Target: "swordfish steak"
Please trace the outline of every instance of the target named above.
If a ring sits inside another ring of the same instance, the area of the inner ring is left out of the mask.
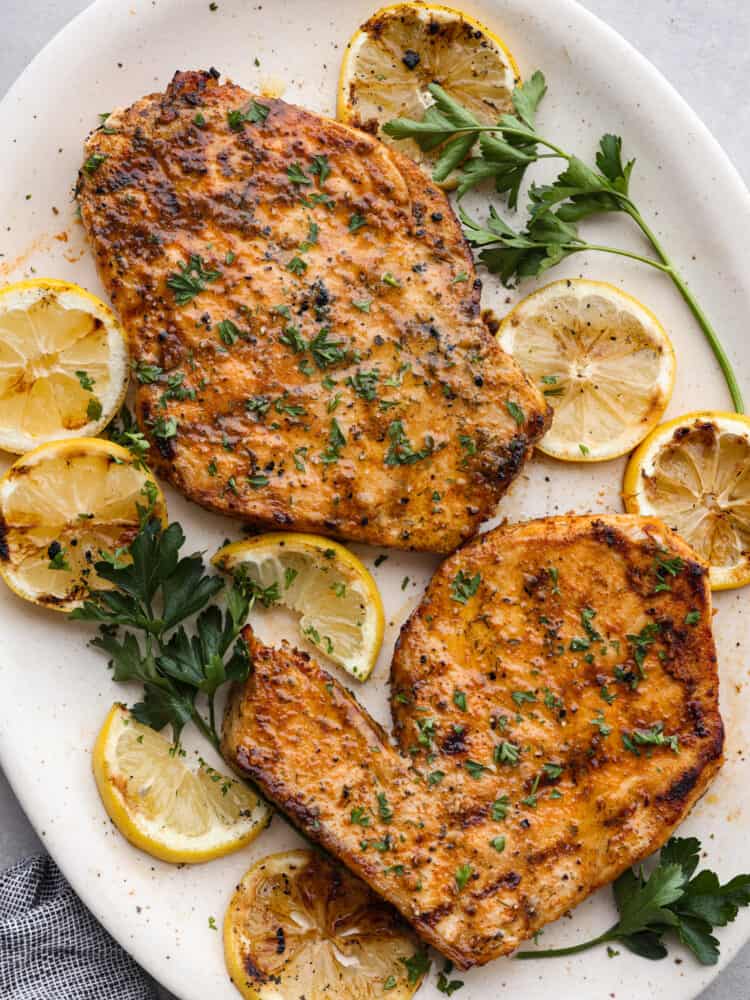
[[[257,99],[232,83],[218,84],[215,73],[178,72],[166,92],[151,95],[114,114],[89,138],[77,189],[82,219],[104,283],[125,326],[135,358],[138,421],[151,442],[154,468],[192,501],[259,527],[286,527],[381,545],[447,552],[475,533],[494,508],[549,422],[549,411],[541,396],[491,336],[479,315],[480,286],[467,245],[444,192],[434,188],[412,161],[363,133],[278,100]]]
[[[722,762],[723,735],[707,573],[686,544],[656,519],[609,516],[554,518],[488,532],[455,553],[435,574],[422,602],[403,629],[392,667],[392,703],[399,749],[354,698],[303,653],[263,646],[247,633],[253,666],[249,680],[232,696],[224,726],[224,754],[300,827],[398,908],[424,939],[463,968],[506,954],[596,889],[659,848],[701,795]]]

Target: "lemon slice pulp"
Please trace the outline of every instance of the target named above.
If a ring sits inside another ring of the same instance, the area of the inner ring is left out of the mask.
[[[631,513],[656,515],[677,531],[709,565],[709,577],[712,588],[717,590],[738,587],[750,583],[750,417],[733,413],[705,411],[687,414],[656,428],[635,452],[626,469],[623,486],[623,496],[626,508]]]
[[[52,279],[37,279],[11,285],[0,290],[0,448],[17,453],[23,453],[46,441],[74,436],[95,435],[112,419],[122,403],[128,383],[128,347],[122,330],[112,311],[100,300],[76,285]]]
[[[371,132],[419,162],[427,157],[413,140],[395,142],[382,132],[381,126],[393,117],[421,118],[433,100],[427,88],[431,82],[438,82],[448,94],[463,105],[485,124],[495,123],[500,115],[511,110],[511,93],[520,76],[516,63],[504,43],[484,26],[460,11],[434,4],[402,3],[380,9],[355,33],[347,47],[340,74],[337,111],[339,119],[348,124]]]
[[[115,704],[112,708],[98,736],[93,755],[93,767],[98,789],[108,814],[123,835],[134,845],[154,857],[173,863],[197,863],[226,855],[248,844],[264,829],[270,819],[270,809],[254,792],[237,779],[221,774],[201,761],[196,771],[189,767],[183,750],[175,747],[165,736],[138,722],[124,706]]]
[[[377,898],[361,881],[317,853],[301,850],[272,855],[258,861],[245,875],[230,903],[224,923],[225,958],[230,977],[242,995],[250,1000],[374,1000],[383,996],[405,1000],[418,989],[422,976],[410,975],[405,963],[419,950],[416,939],[390,906]]]
[[[333,661],[359,680],[365,680],[373,669],[382,643],[384,624],[383,606],[375,581],[360,560],[344,547],[324,537],[307,534],[271,533],[225,546],[216,553],[212,562],[223,571],[244,577],[256,590],[264,604],[279,603],[300,615],[300,634]]]
[[[92,568],[104,552],[113,554],[130,544],[140,528],[141,512],[148,510],[163,520],[166,516],[165,501],[153,477],[125,448],[103,439],[81,438],[44,444],[16,461],[0,481],[0,572],[8,585],[22,598],[66,612],[80,605],[90,589],[109,587]]]
[[[658,423],[672,395],[675,373],[675,360],[671,342],[655,316],[638,301],[610,284],[582,279],[556,281],[525,298],[502,321],[497,337],[502,348],[512,355],[554,408],[553,425],[537,446],[544,453],[566,461],[606,461],[630,452]]]

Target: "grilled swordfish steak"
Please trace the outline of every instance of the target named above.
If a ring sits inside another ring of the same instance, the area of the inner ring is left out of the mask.
[[[77,189],[82,219],[104,283],[124,323],[136,361],[138,420],[151,441],[155,470],[193,501],[260,527],[289,527],[382,545],[447,552],[472,535],[493,510],[549,421],[547,405],[515,364],[497,345],[479,315],[480,286],[468,248],[449,202],[412,161],[372,137],[281,101],[255,97],[207,72],[177,73],[166,92],[150,95],[112,116],[89,138]]]
[[[707,571],[686,544],[658,520],[626,516],[552,518],[488,532],[451,556],[436,573],[421,604],[403,628],[392,666],[392,703],[398,750],[354,698],[302,652],[264,647],[249,634],[253,667],[248,683],[234,694],[225,719],[224,752],[305,834],[322,845],[398,909],[424,939],[463,968],[512,952],[524,939],[661,846],[705,789],[721,764],[723,740]]]

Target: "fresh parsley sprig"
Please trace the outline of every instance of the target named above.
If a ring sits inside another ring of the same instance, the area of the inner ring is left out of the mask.
[[[711,933],[714,928],[725,926],[736,918],[739,908],[750,904],[750,874],[738,875],[722,885],[715,873],[705,869],[695,875],[699,862],[701,846],[697,838],[671,838],[662,850],[657,866],[647,878],[642,869],[630,869],[614,882],[613,888],[619,919],[615,925],[596,938],[565,948],[519,952],[516,957],[522,959],[559,957],[574,954],[604,943],[618,941],[635,954],[653,960],[665,958],[668,952],[662,937],[671,930],[704,966],[715,964],[719,957],[719,942]]]
[[[536,127],[536,113],[547,88],[543,74],[538,71],[512,92],[513,114],[503,114],[495,125],[485,125],[434,82],[428,88],[435,102],[420,121],[396,117],[382,127],[391,138],[415,140],[423,151],[440,151],[433,169],[433,179],[440,183],[456,170],[458,198],[481,182],[493,181],[496,191],[504,196],[510,209],[517,208],[520,186],[530,165],[546,158],[564,159],[566,166],[551,185],[531,185],[528,220],[524,230],[513,230],[491,207],[488,221],[483,227],[461,212],[469,241],[481,250],[479,258],[491,273],[498,273],[505,284],[540,275],[572,254],[584,251],[605,252],[627,257],[661,271],[670,278],[698,322],[722,370],[736,411],[744,412],[742,394],[730,362],[714,328],[629,193],[635,159],[622,162],[622,138],[608,133],[600,139],[593,167],[543,136]],[[615,212],[629,216],[652,246],[655,256],[640,255],[616,247],[590,243],[578,234],[578,223],[592,215]]]
[[[186,537],[178,522],[164,528],[156,518],[146,518],[137,536],[127,548],[104,554],[95,567],[96,573],[113,588],[92,591],[82,606],[71,613],[71,618],[97,622],[101,633],[90,644],[106,653],[116,681],[141,681],[144,686],[144,698],[132,708],[135,719],[158,730],[171,723],[176,744],[186,723],[192,720],[218,751],[219,744],[215,712],[215,693],[225,681],[246,679],[249,669],[248,650],[239,633],[256,598],[251,586],[235,585],[227,592],[224,611],[210,601],[225,587],[222,577],[205,574],[204,558],[199,553],[179,556]],[[204,717],[197,704],[199,694],[206,697],[209,717]],[[192,625],[185,624],[197,614]]]

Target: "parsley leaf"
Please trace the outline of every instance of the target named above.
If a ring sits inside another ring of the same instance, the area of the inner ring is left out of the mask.
[[[249,663],[246,644],[239,634],[251,604],[251,598],[237,585],[228,590],[224,612],[210,601],[225,587],[222,577],[206,575],[202,555],[179,556],[186,538],[178,522],[164,528],[158,519],[149,518],[128,547],[113,554],[104,552],[95,566],[98,576],[111,585],[111,589],[91,591],[82,606],[72,612],[70,618],[100,623],[100,635],[90,643],[108,656],[115,681],[141,681],[144,687],[143,699],[133,708],[134,717],[157,730],[170,723],[177,743],[184,725],[191,719],[218,750],[219,740],[213,700],[219,687],[228,680],[242,680],[248,675]],[[207,698],[209,715],[206,719],[196,704],[199,696]],[[183,622],[198,615],[189,631]]]
[[[166,283],[174,295],[176,304],[181,306],[187,304],[200,293],[205,290],[206,283],[212,282],[222,276],[218,270],[206,270],[201,256],[191,255],[187,263],[178,263],[179,272],[173,272],[168,277]]]
[[[719,957],[719,942],[711,932],[714,928],[725,926],[736,918],[739,908],[750,905],[750,874],[739,875],[722,885],[714,872],[704,870],[694,875],[699,862],[700,842],[695,838],[673,838],[664,846],[657,866],[647,878],[641,869],[628,869],[612,886],[620,920],[615,925],[596,938],[567,948],[521,952],[516,957],[521,959],[555,957],[580,952],[596,945],[617,940],[635,954],[654,960],[666,957],[667,949],[663,939],[671,930],[704,966],[715,964]]]

